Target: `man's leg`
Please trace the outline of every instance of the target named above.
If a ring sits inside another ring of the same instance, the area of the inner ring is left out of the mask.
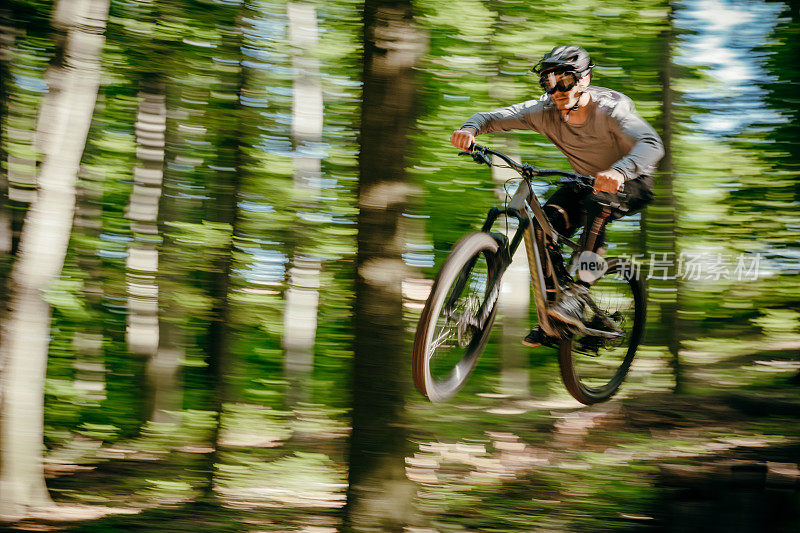
[[[652,190],[652,177],[644,176],[627,182],[624,189],[626,197],[623,203],[626,211],[611,209],[598,205],[593,195],[587,196],[584,200],[587,221],[582,238],[582,243],[584,250],[590,250],[596,253],[604,245],[606,225],[612,221],[640,210],[653,199]],[[562,291],[559,299],[548,310],[548,316],[553,319],[566,325],[575,332],[581,332],[585,331],[583,320],[584,301],[583,297],[591,285],[588,276]]]
[[[591,194],[584,199],[584,204],[587,215],[587,223],[585,231],[589,233],[589,239],[594,241],[588,248],[595,252],[605,244],[606,226],[611,222],[625,216],[629,216],[643,209],[654,197],[652,190],[654,179],[650,176],[641,176],[625,183],[623,191],[626,196],[622,203],[625,210],[612,209],[605,215]]]
[[[563,186],[553,193],[553,194],[546,202],[542,208],[556,231],[564,236],[569,237],[573,235],[583,222],[583,211],[582,202],[588,193],[575,191],[572,186]]]

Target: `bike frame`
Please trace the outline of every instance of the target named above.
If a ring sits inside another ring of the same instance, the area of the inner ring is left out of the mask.
[[[559,335],[550,324],[546,311],[548,305],[546,280],[549,278],[557,296],[562,291],[558,276],[557,266],[553,263],[547,249],[549,240],[551,244],[564,243],[577,252],[581,246],[560,234],[553,228],[531,186],[530,179],[523,178],[505,210],[494,206],[490,211],[481,231],[489,232],[500,215],[516,219],[518,224],[515,234],[508,245],[504,242],[500,243],[504,252],[501,257],[500,274],[511,264],[513,257],[521,242],[524,240],[539,323],[546,334],[553,336]],[[536,228],[541,228],[540,236],[537,236]],[[541,261],[544,256],[545,262]]]
[[[538,169],[530,165],[521,165],[504,154],[474,144],[472,155],[476,162],[493,165],[487,155],[498,156],[521,175],[522,179],[515,193],[504,210],[494,206],[489,212],[481,231],[489,233],[501,213],[518,221],[517,229],[509,244],[505,236],[498,240],[502,251],[497,275],[501,275],[510,264],[521,242],[525,243],[538,321],[545,334],[560,338],[560,333],[552,326],[547,315],[548,300],[547,295],[547,280],[551,282],[556,298],[562,291],[558,277],[559,273],[568,276],[576,272],[579,253],[584,250],[593,250],[604,220],[610,215],[612,205],[618,207],[619,203],[610,203],[603,206],[601,211],[583,233],[580,243],[575,242],[557,232],[548,219],[531,185],[531,176],[557,175],[585,183],[594,178],[564,171]],[[563,261],[553,263],[550,251],[560,253],[560,244],[564,244],[573,249],[569,270],[564,269]],[[483,304],[479,314],[481,326],[488,317],[487,309],[491,308],[499,294],[499,285]],[[590,330],[600,336],[609,336],[603,332]],[[595,307],[589,298],[589,305]]]

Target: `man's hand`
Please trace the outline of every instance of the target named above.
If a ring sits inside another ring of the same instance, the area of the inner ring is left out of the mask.
[[[616,193],[624,183],[625,179],[622,173],[614,169],[611,169],[597,173],[595,176],[594,186],[595,192],[601,192]]]
[[[465,151],[469,150],[474,142],[476,131],[474,128],[469,127],[465,127],[461,129],[453,132],[450,140],[452,145],[455,147]]]

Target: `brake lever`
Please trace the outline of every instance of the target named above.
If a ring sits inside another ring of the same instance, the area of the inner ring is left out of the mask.
[[[597,191],[593,193],[598,203],[607,205],[609,207],[626,213],[629,209],[623,205],[629,195],[623,192],[611,193],[603,191]]]
[[[487,164],[488,166],[492,166],[492,162],[491,157],[484,153],[479,151],[468,152],[466,151],[462,151],[457,155],[466,155],[471,156],[476,163],[481,164]]]

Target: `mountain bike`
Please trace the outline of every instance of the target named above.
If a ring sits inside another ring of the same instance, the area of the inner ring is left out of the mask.
[[[532,178],[558,176],[557,183],[593,190],[593,178],[570,172],[540,169],[530,164],[519,164],[505,154],[474,144],[468,154],[478,163],[494,166],[493,158],[498,158],[521,175],[516,191],[503,209],[492,207],[480,231],[466,235],[454,247],[437,274],[417,326],[413,349],[413,375],[416,387],[433,402],[447,401],[465,384],[486,344],[497,313],[503,274],[509,266],[519,246],[524,240],[539,327],[548,337],[556,339],[561,377],[567,390],[579,403],[590,404],[606,401],[616,393],[628,372],[644,332],[646,305],[645,290],[635,265],[622,258],[606,258],[594,253],[604,220],[616,209],[624,211],[623,194],[594,193],[598,208],[595,220],[585,228],[578,242],[558,233],[548,219],[533,189]],[[579,333],[560,322],[549,319],[547,310],[567,287],[579,279],[589,288],[580,293],[585,305],[583,320],[585,328]],[[510,240],[505,234],[492,230],[501,214],[517,225]],[[564,246],[572,252],[567,262],[561,252]]]

